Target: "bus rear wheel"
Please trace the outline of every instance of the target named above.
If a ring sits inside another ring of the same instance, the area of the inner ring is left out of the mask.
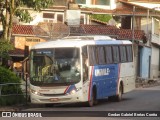
[[[122,100],[123,88],[122,84],[121,83],[119,87],[119,91],[118,95],[115,96],[115,100],[118,102],[120,102]]]

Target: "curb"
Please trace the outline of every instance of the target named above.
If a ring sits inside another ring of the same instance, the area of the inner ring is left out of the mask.
[[[156,80],[137,80],[136,83],[136,88],[141,88],[139,87],[145,88],[150,87],[159,86],[160,84],[160,79]]]
[[[4,106],[0,107],[0,112],[5,112],[3,111],[7,112],[6,111],[10,112],[14,112],[21,111],[21,110],[26,108],[26,106],[24,105],[15,105],[11,106],[6,106],[2,107]]]

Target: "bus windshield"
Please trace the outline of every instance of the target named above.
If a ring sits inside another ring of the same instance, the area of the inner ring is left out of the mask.
[[[52,49],[40,49],[32,50],[31,53],[30,79],[30,83],[34,85],[42,85],[40,86],[49,85],[69,85],[77,83],[80,81],[80,68],[81,70],[80,64],[79,49],[77,48],[56,48]]]

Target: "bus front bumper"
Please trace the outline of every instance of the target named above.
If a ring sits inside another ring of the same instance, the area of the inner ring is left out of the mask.
[[[80,102],[84,102],[82,96],[82,94],[78,93],[77,93],[73,95],[72,94],[68,94],[61,96],[57,96],[51,97],[53,96],[46,96],[48,97],[44,96],[36,95],[32,93],[30,94],[31,96],[31,103],[38,104],[54,103],[69,103]]]

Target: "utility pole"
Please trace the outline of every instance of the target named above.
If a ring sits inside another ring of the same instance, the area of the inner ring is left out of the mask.
[[[147,36],[148,46],[151,46],[151,42],[149,36],[150,38],[149,33],[150,35],[149,30],[149,8],[147,11]]]
[[[134,26],[135,28],[134,24],[135,18],[135,6],[133,6],[133,11],[132,15],[133,13],[132,18],[132,44],[134,48],[134,46],[135,40],[134,42],[135,38],[134,35],[135,31]]]
[[[138,52],[138,49],[135,43],[135,34],[134,36],[135,32],[135,6],[133,6],[132,19],[132,50],[134,54],[133,55],[134,64],[135,70],[135,82],[137,77],[138,63],[137,65],[138,61],[137,63],[138,59],[138,54],[137,56]]]

